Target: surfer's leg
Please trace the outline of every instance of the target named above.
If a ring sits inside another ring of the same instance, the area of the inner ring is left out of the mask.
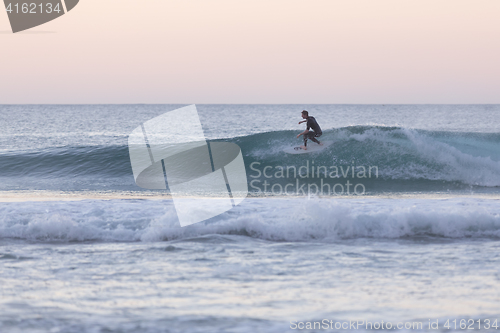
[[[308,132],[307,134],[303,135],[304,145],[301,146],[302,149],[307,150],[307,144],[308,134],[307,136]]]
[[[316,143],[320,145],[323,145],[314,137],[319,137],[323,134],[321,133],[317,134],[313,134],[311,137],[311,140]]]

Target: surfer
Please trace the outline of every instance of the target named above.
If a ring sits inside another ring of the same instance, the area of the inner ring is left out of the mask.
[[[305,150],[307,150],[307,140],[310,139],[314,142],[319,143],[317,144],[322,145],[322,143],[315,138],[319,137],[323,134],[320,127],[316,121],[314,117],[308,115],[308,111],[304,110],[302,112],[302,118],[306,120],[304,120],[299,122],[299,124],[306,122],[307,127],[305,131],[297,135],[297,139],[298,138],[302,135],[304,136],[304,145],[300,147]],[[310,131],[311,128],[314,131]]]

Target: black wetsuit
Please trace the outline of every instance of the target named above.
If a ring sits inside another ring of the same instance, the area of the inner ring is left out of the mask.
[[[313,129],[312,130],[314,131],[310,131],[304,135],[304,146],[307,146],[307,140],[310,139],[314,142],[319,143],[317,144],[321,143],[314,137],[319,137],[323,134],[320,127],[313,116],[308,116],[307,121],[307,130]]]

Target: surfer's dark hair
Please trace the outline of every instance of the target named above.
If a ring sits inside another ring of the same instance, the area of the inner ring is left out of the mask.
[[[307,116],[308,116],[308,111],[304,110],[303,109],[302,114],[303,114]]]

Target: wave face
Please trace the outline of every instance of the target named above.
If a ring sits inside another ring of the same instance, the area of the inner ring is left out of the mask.
[[[290,155],[283,152],[283,148],[301,144],[301,140],[295,139],[296,131],[278,131],[221,140],[237,143],[243,152],[249,183],[255,179],[258,188],[267,179],[282,186],[296,180],[310,182],[315,179],[333,183],[348,179],[364,183],[369,191],[437,191],[473,189],[481,188],[496,191],[500,185],[500,134],[426,131],[394,127],[355,126],[325,131],[321,140],[332,140],[334,144],[317,153],[297,155]],[[0,153],[0,167],[1,189],[56,189],[60,190],[83,189],[117,189],[140,190],[134,183],[126,144],[110,146],[48,148],[36,151],[6,152]],[[287,177],[276,176],[281,167],[290,171]],[[266,172],[267,178],[262,172],[265,167],[269,167]],[[294,167],[297,173],[290,176]],[[370,166],[372,172],[369,178],[368,171]]]
[[[392,127],[355,126],[325,132],[320,139],[334,141],[333,145],[318,153],[303,155],[288,155],[280,152],[288,140],[284,140],[294,134],[290,131],[260,134],[243,138],[237,141],[250,159],[264,163],[257,168],[263,169],[264,165],[276,166],[305,165],[304,161],[314,162],[314,166],[343,166],[345,171],[354,165],[355,171],[354,177],[351,172],[339,173],[340,178],[357,178],[356,173],[363,168],[377,167],[379,179],[385,180],[414,181],[428,181],[455,182],[460,184],[486,187],[500,187],[500,134],[461,133],[449,132],[431,132]],[[323,168],[322,173],[318,178],[327,178]],[[331,172],[332,168],[327,168],[327,173]],[[309,171],[309,177],[315,176]]]
[[[168,200],[91,200],[67,202],[24,202],[0,204],[0,239],[16,239],[36,242],[137,241],[147,242],[166,241],[210,241],[219,237],[245,237],[275,242],[334,242],[345,239],[369,238],[373,239],[442,238],[456,239],[485,238],[500,238],[500,217],[497,200],[463,198],[437,200],[427,199],[369,199],[363,200],[287,198],[263,200],[255,198],[245,200],[241,205],[213,219],[183,228],[179,224],[172,201]]]

